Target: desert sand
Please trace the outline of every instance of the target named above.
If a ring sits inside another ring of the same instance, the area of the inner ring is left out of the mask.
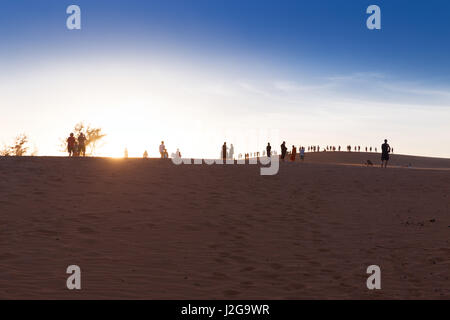
[[[281,163],[279,174],[274,176],[259,176],[259,165],[175,165],[170,161],[155,159],[54,158],[45,157],[0,158],[0,299],[450,299],[450,160],[394,155],[391,162],[395,167],[380,169],[378,153],[307,153],[305,163]],[[66,267],[75,264],[81,267],[82,289],[69,291],[66,287]],[[366,267],[380,265],[382,290],[367,290]],[[360,164],[371,158],[377,167],[365,167]],[[402,167],[411,162],[414,168]]]

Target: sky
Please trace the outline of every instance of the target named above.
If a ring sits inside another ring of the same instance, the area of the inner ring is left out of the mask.
[[[0,144],[9,144],[17,134],[27,133],[32,148],[39,155],[64,155],[59,144],[80,121],[102,128],[107,135],[96,155],[121,157],[127,147],[130,156],[140,157],[146,149],[151,156],[157,156],[159,143],[164,140],[170,154],[179,148],[184,157],[217,157],[224,141],[234,144],[235,153],[262,151],[269,140],[276,150],[284,139],[288,145],[355,145],[379,147],[386,137],[397,153],[450,158],[450,19],[450,2],[444,0],[416,1],[372,1],[350,0],[343,1],[261,0],[70,0],[4,0],[0,5]],[[66,8],[73,3],[81,8],[81,30],[68,30]],[[381,8],[381,30],[369,30],[366,25],[368,6],[374,4]]]

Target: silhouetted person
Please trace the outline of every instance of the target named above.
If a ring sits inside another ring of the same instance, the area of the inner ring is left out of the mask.
[[[291,154],[291,161],[295,161],[297,150],[295,146],[293,144]]]
[[[222,157],[223,161],[225,161],[227,156],[227,148],[226,143],[225,141],[222,147]]]
[[[305,148],[303,147],[301,148],[300,149],[300,158],[303,162],[304,160],[305,152]]]
[[[143,155],[143,158],[146,159],[148,158],[148,153],[146,149]]]
[[[73,156],[78,157],[79,155],[79,146],[77,141],[76,140],[73,148]]]
[[[266,147],[266,152],[268,157],[272,156],[271,155],[271,146],[269,142]]]
[[[80,156],[81,154],[84,158],[86,154],[86,141],[87,139],[85,135],[81,132],[78,137],[78,150]]]
[[[234,148],[233,144],[230,145],[229,154],[229,158],[232,159],[233,159],[234,155]]]
[[[70,133],[70,135],[68,139],[67,140],[67,148],[69,155],[69,157],[74,155],[74,153],[73,155],[75,143],[76,141],[73,133]]]
[[[179,149],[177,147],[176,153],[176,157],[181,158],[181,153]]]
[[[285,141],[283,141],[283,143],[281,145],[281,159],[284,161],[286,155],[287,149],[286,144],[285,146]]]
[[[159,150],[161,157],[162,160],[164,158],[166,147],[165,149],[164,141],[161,141],[161,145],[159,146]]]
[[[387,164],[389,160],[389,154],[391,151],[391,149],[388,143],[386,142],[389,140],[385,139],[384,142],[381,147],[382,152],[381,159],[382,160],[381,167],[383,167],[383,164],[386,169],[387,165]]]

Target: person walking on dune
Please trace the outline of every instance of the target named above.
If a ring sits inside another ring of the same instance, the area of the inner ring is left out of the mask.
[[[159,150],[161,157],[161,159],[164,159],[165,153],[166,148],[164,144],[164,141],[161,141],[161,145],[159,146]]]
[[[225,141],[222,147],[222,160],[225,161],[226,161],[227,155],[227,146]]]
[[[384,168],[386,168],[389,160],[389,154],[391,151],[391,149],[388,143],[387,144],[388,140],[386,139],[385,138],[384,143],[381,147],[382,152],[381,159],[382,162],[381,165],[382,168],[384,164]]]
[[[291,157],[291,161],[294,162],[295,162],[297,150],[295,146],[293,144],[292,148]]]
[[[267,158],[268,157],[272,156],[271,155],[271,146],[269,142],[266,147]]]
[[[300,148],[300,157],[301,161],[304,161],[305,151],[305,147],[301,147],[303,148]]]
[[[70,135],[68,139],[67,140],[67,150],[69,154],[69,157],[74,156],[74,151],[75,143],[76,141],[73,133],[70,133]]]
[[[86,155],[86,141],[87,139],[85,135],[81,132],[78,137],[78,149],[79,155],[85,157]]]
[[[285,146],[285,141],[283,141],[283,143],[281,145],[281,158],[283,162],[284,160],[286,155],[287,149],[286,144]]]

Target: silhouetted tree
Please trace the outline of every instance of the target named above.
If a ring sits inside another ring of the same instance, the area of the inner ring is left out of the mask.
[[[11,156],[11,151],[9,146],[5,145],[0,150],[0,156],[5,156],[3,157],[10,156]]]
[[[12,145],[10,146],[4,145],[2,149],[0,151],[0,156],[25,156],[29,148],[27,145],[28,145],[28,138],[26,134],[19,134],[15,139]]]

